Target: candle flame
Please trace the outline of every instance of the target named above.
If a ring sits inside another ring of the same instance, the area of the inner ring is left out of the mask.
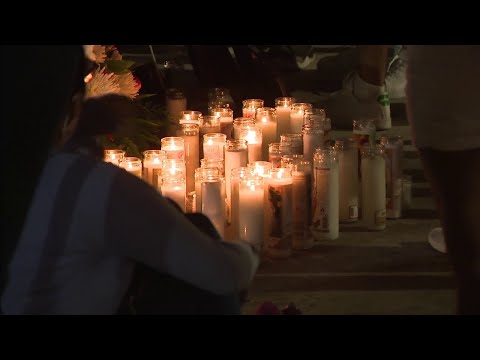
[[[277,178],[280,179],[281,179],[284,171],[283,168],[280,168],[279,172],[277,174]]]
[[[131,162],[128,162],[128,168],[130,169],[134,168],[133,167]]]
[[[154,164],[159,164],[160,163],[160,159],[158,158],[154,158],[153,161]]]
[[[267,118],[265,117],[263,117],[261,121],[264,123],[268,122],[267,121]]]
[[[207,144],[208,145],[213,145],[213,140],[212,139],[208,139]]]
[[[116,155],[114,154],[109,155],[111,156],[111,160],[115,160],[116,159]]]
[[[256,138],[256,132],[254,131],[249,130],[246,139],[248,142],[249,143],[254,143]]]
[[[190,120],[190,115],[188,114],[186,114],[185,117],[186,120]]]
[[[253,184],[250,185],[250,190],[253,191],[255,191],[255,185]]]

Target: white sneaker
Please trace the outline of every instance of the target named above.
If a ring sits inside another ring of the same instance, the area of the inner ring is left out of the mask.
[[[388,94],[385,86],[378,86],[370,84],[362,79],[355,73],[348,75],[343,84],[343,89],[330,95],[325,104],[325,109],[327,114],[331,119],[333,127],[337,129],[344,129],[348,130],[352,129],[353,120],[366,119],[374,119],[377,131],[391,128],[390,104]]]
[[[443,233],[443,229],[441,228],[435,228],[429,233],[428,237],[428,241],[431,246],[436,250],[442,253],[447,253],[447,249]]]
[[[392,103],[405,103],[405,89],[407,80],[406,79],[406,49],[401,49],[397,55],[395,55],[388,66],[387,75],[385,79],[387,89],[389,96]]]

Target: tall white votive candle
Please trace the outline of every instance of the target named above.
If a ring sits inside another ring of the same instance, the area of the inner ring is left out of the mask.
[[[316,242],[324,240],[333,240],[338,238],[339,234],[339,189],[338,164],[333,152],[329,149],[318,149],[314,156],[314,178],[313,201],[313,211],[312,232]]]
[[[239,185],[241,180],[253,175],[249,168],[245,167],[239,167],[231,170],[230,175],[230,190],[231,194],[230,217],[229,229],[228,233],[229,235],[228,239],[233,241],[238,240],[239,228]]]
[[[172,200],[185,212],[186,208],[185,206],[186,198],[186,186],[185,179],[179,171],[173,175],[162,176],[161,185],[161,192],[163,196]]]
[[[184,139],[180,137],[165,137],[161,139],[161,149],[166,152],[167,159],[185,160],[185,150]]]
[[[256,125],[261,129],[262,133],[262,160],[268,161],[269,157],[269,145],[276,142],[277,136],[277,130],[276,111],[274,108],[265,107],[257,109],[256,120]]]
[[[242,111],[243,117],[254,119],[255,119],[256,111],[258,108],[262,108],[264,105],[264,100],[260,99],[247,99],[242,101],[242,106],[243,104]]]
[[[248,129],[241,130],[240,135],[240,139],[247,140],[248,152],[248,162],[262,161],[262,133],[259,127],[254,126]]]
[[[207,168],[201,167],[203,168],[199,168],[195,169],[195,211],[197,212],[201,212],[202,206],[202,199],[201,184],[202,178],[212,175],[218,176],[219,174],[219,169],[217,168]]]
[[[140,178],[142,178],[142,162],[139,158],[133,157],[125,157],[121,163],[120,162],[120,167],[123,168],[130,173]]]
[[[226,135],[221,133],[212,133],[203,135],[203,149],[204,159],[213,159],[211,158],[218,159],[216,158],[224,159],[224,149],[226,142]]]
[[[383,145],[373,145],[365,144],[362,148],[362,159],[361,163],[362,185],[362,224],[369,230],[384,230],[386,227],[386,191],[385,168],[385,153]]]
[[[201,212],[208,217],[221,237],[224,238],[225,228],[226,223],[225,208],[224,178],[218,175],[207,175],[201,179],[201,191],[202,195],[201,204]]]
[[[270,177],[267,181],[268,183],[267,199],[269,216],[269,223],[267,224],[268,234],[267,240],[265,244],[265,252],[267,256],[274,258],[282,258],[289,257],[292,251],[293,223],[292,213],[293,207],[293,188],[293,183],[290,169],[278,168],[270,170]]]
[[[244,140],[227,140],[225,151],[225,173],[226,189],[227,205],[229,209],[231,206],[231,185],[230,183],[232,170],[236,168],[246,167],[248,159],[247,146],[247,142]],[[229,223],[231,220],[231,216],[229,211],[228,219]]]
[[[187,193],[194,191],[195,187],[195,183],[194,176],[195,169],[199,167],[199,126],[195,124],[181,124],[181,136],[184,140],[185,152],[186,178],[186,183]]]
[[[346,138],[342,139],[337,139],[335,143],[335,150],[338,155],[339,163],[339,221],[342,223],[348,223],[357,221],[359,216],[359,189],[358,166],[358,151],[355,142],[350,138]]]
[[[143,152],[143,179],[148,183],[156,188],[159,188],[158,180],[161,175],[162,163],[166,158],[166,153],[162,150],[147,150]]]
[[[275,99],[275,103],[277,119],[277,133],[276,142],[280,141],[280,135],[289,133],[291,132],[290,125],[290,118],[291,108],[294,102],[295,104],[295,99],[291,97],[282,97]]]
[[[107,162],[111,163],[115,165],[119,166],[125,157],[125,151],[121,150],[113,149],[106,149],[108,150],[104,150],[104,161]]]
[[[263,227],[264,195],[263,178],[259,176],[254,177],[241,180],[239,188],[239,232],[238,236],[240,240],[246,241],[258,247],[260,247],[263,242]]]
[[[313,109],[312,108],[312,104],[308,103],[293,103],[292,108],[290,116],[290,127],[291,133],[298,134],[302,132],[302,128],[304,123],[304,114],[305,110]]]
[[[215,108],[210,110],[212,115],[219,119],[220,123],[220,132],[226,135],[227,136],[227,140],[232,139],[233,135],[233,110],[228,108]]]

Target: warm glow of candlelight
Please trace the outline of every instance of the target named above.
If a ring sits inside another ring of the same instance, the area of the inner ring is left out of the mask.
[[[92,73],[90,73],[84,77],[84,82],[87,83],[93,78],[93,77]]]
[[[246,139],[248,142],[249,143],[255,143],[256,137],[256,132],[254,131],[249,130]]]
[[[261,121],[261,122],[266,123],[267,122],[267,118],[265,117],[263,117]]]
[[[209,140],[208,138],[207,145],[213,145],[213,141],[211,138]]]
[[[280,179],[282,178],[283,172],[284,171],[283,168],[280,168],[280,169],[277,174],[277,178]]]
[[[161,163],[159,158],[154,158],[153,160],[153,164],[160,164]]]

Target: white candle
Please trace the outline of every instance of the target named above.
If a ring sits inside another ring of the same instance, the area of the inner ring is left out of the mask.
[[[163,176],[161,182],[161,192],[163,196],[172,200],[185,212],[186,188],[185,178],[180,175],[182,174],[178,173],[172,176]]]
[[[291,132],[290,125],[290,118],[291,108],[296,99],[289,97],[282,97],[275,100],[277,120],[277,134],[276,141],[278,142],[280,139],[280,135],[289,133]]]
[[[211,175],[218,176],[220,171],[216,168],[198,168],[196,169],[195,170],[195,211],[197,212],[201,212],[202,206],[202,200],[201,183],[203,178]]]
[[[292,213],[293,208],[292,197],[292,176],[289,170],[280,168],[270,170],[270,177],[267,181],[268,185],[268,189],[266,202],[268,203],[269,221],[267,224],[268,234],[267,240],[265,244],[265,251],[268,256],[274,258],[284,258],[291,255],[293,230]]]
[[[208,217],[215,227],[220,236],[224,239],[225,225],[226,221],[225,210],[224,178],[219,176],[209,175],[202,179],[201,186],[202,199],[201,200],[201,212]]]
[[[283,144],[287,144],[290,146],[290,150],[292,154],[303,154],[303,135],[301,134],[284,134],[280,137],[282,145]]]
[[[242,117],[238,118],[236,118],[233,123],[233,133],[234,139],[240,139],[240,134],[243,129],[248,129],[255,126],[255,123],[253,119]]]
[[[224,159],[224,149],[226,141],[226,135],[219,133],[213,133],[209,134],[205,134],[203,137],[203,147],[204,159],[213,159],[211,158],[218,159],[216,158]]]
[[[130,173],[140,178],[142,178],[142,162],[139,158],[133,157],[125,157],[121,163],[120,162],[120,166]]]
[[[264,180],[264,244],[266,244],[268,240],[269,236],[270,212],[270,206],[268,200],[268,180],[270,177],[270,172],[273,168],[272,163],[264,161],[256,161],[247,165],[252,175],[257,176],[261,176]]]
[[[276,112],[274,108],[265,107],[263,108],[257,109],[256,121],[256,125],[261,129],[262,133],[262,160],[268,160],[269,156],[269,144],[276,142],[277,136],[277,129]]]
[[[180,90],[176,89],[168,89],[166,97],[166,106],[167,110],[172,118],[176,122],[180,118],[181,112],[186,110],[187,100],[184,94]]]
[[[339,160],[339,221],[345,223],[354,222],[358,220],[359,196],[358,162],[358,152],[353,139],[338,139],[335,144],[335,151],[337,152]]]
[[[199,126],[195,124],[182,124],[182,133],[181,137],[184,139],[185,153],[186,173],[186,182],[187,192],[192,192],[195,188],[194,173],[196,168],[198,168],[199,164]]]
[[[386,226],[386,195],[385,166],[384,151],[383,146],[373,146],[365,145],[362,149],[362,160],[361,164],[362,184],[362,224],[369,230],[384,230]]]
[[[318,151],[314,156],[314,172],[313,211],[312,232],[316,242],[324,240],[333,240],[338,238],[339,234],[339,189],[338,166],[337,162],[332,155],[332,151],[328,149]]]
[[[228,140],[225,149],[225,173],[226,187],[227,205],[230,209],[231,205],[231,185],[230,183],[232,170],[236,168],[246,167],[248,158],[247,148],[247,144],[245,140]],[[229,221],[231,223],[231,215],[228,215]]]
[[[162,163],[166,158],[166,153],[162,150],[147,150],[142,154],[144,155],[143,164],[143,179],[148,183],[156,188],[159,188],[158,179],[161,174]]]
[[[386,172],[386,215],[388,219],[396,219],[401,217],[402,209],[402,176],[401,161],[403,149],[403,140],[401,136],[381,136],[381,144],[384,145],[386,154],[385,158],[386,162],[385,164]]]
[[[161,149],[164,150],[167,156],[167,159],[185,160],[185,150],[184,139],[180,137],[165,137],[161,139]]]
[[[241,130],[240,135],[240,139],[247,140],[248,152],[248,162],[262,161],[262,133],[260,128],[255,126],[251,128]]]
[[[107,149],[109,150],[104,150],[104,161],[107,162],[111,163],[115,165],[119,166],[125,156],[125,151],[121,150],[111,149]]]
[[[239,167],[231,170],[230,175],[230,185],[231,199],[230,212],[229,235],[229,240],[238,240],[239,228],[239,184],[241,180],[253,175],[249,168],[245,167]]]
[[[303,103],[295,103],[297,104],[293,104],[290,116],[290,127],[291,133],[298,134],[302,132],[302,128],[304,123],[304,115],[305,109],[308,109],[309,104],[311,109],[311,104]]]
[[[303,137],[303,152],[305,159],[310,160],[308,161],[313,161],[313,156],[317,148],[323,147],[324,143],[324,134],[323,130],[319,124],[311,123],[307,123],[309,124],[304,124],[302,133]]]
[[[191,123],[195,124],[200,125],[202,118],[202,113],[198,111],[186,110],[185,110],[180,113],[180,117],[179,122],[180,124],[187,123]]]
[[[264,200],[264,195],[263,178],[258,176],[253,178],[248,178],[241,181],[239,189],[239,239],[250,243],[257,246],[261,245],[263,241],[263,222]]]
[[[243,107],[242,109],[243,117],[248,118],[255,119],[256,111],[258,108],[262,108],[264,105],[264,100],[258,99],[247,99],[242,102]]]
[[[312,221],[312,165],[310,161],[306,160],[295,160],[292,165],[292,172],[293,186],[292,190],[293,194],[293,249],[308,249],[312,247],[314,243],[310,229]]]
[[[211,114],[220,120],[220,129],[219,131],[227,136],[227,140],[232,139],[233,133],[233,110],[228,108],[213,108],[215,109],[211,109]]]

